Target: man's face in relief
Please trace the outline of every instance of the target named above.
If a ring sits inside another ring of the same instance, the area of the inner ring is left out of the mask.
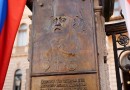
[[[72,26],[72,22],[73,22],[72,18],[69,16],[55,16],[54,18],[53,16],[53,20],[52,23],[53,21],[52,28],[52,32],[56,33],[54,34],[60,34],[57,36],[61,35],[59,36],[66,35],[69,33],[69,32]]]

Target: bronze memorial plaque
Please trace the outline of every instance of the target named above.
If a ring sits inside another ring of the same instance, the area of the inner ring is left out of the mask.
[[[64,76],[57,76],[59,77],[54,76],[42,77],[32,78],[32,90],[97,90],[98,84],[97,86],[96,76],[94,74],[91,74],[87,75],[72,75],[66,76],[68,75]]]
[[[93,0],[34,0],[33,26],[32,37],[32,60],[31,64],[32,86],[32,90],[98,90],[97,84],[98,80],[98,73],[97,56],[95,32],[94,14],[93,5]],[[70,82],[73,82],[72,87],[70,83]],[[83,80],[83,82],[80,82],[80,79]],[[44,85],[44,82],[51,82],[49,83],[45,83]],[[40,75],[42,77],[37,77]]]
[[[92,17],[93,15],[93,8],[91,4],[91,0],[84,0],[86,1],[80,0],[35,0],[36,3],[34,11],[34,15],[33,24],[34,24],[33,28],[34,32],[33,43],[33,50],[32,71],[34,73],[39,73],[60,72],[79,71],[92,70],[96,70],[96,55],[95,44],[96,46],[95,34],[94,21]],[[39,3],[44,3],[43,7],[39,7]],[[35,10],[36,8],[38,8],[36,12]]]

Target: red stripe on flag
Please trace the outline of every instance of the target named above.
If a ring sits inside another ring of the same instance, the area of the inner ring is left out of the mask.
[[[8,0],[8,9],[7,18],[3,29],[0,35],[0,90],[2,90],[5,78],[9,63],[11,54],[14,41],[19,25],[21,19],[25,4],[26,4],[26,0]]]
[[[130,4],[130,0],[127,0],[129,4]]]

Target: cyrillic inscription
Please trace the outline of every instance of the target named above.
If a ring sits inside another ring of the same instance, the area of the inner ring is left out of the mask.
[[[41,85],[40,90],[87,90],[87,86],[84,78],[78,78],[76,79],[64,79],[50,80],[41,80]]]
[[[99,90],[97,83],[97,75],[95,74],[84,74],[82,75],[67,75],[51,76],[35,77],[32,78],[32,89],[30,90]]]

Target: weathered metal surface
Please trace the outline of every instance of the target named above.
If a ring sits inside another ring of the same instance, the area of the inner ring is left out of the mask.
[[[97,55],[97,50],[96,46],[97,44],[96,40],[95,27],[94,15],[93,4],[92,0],[35,0],[34,3],[33,24],[32,39],[32,43],[31,74],[32,80],[31,85],[32,89],[30,90],[99,90],[98,70]],[[64,81],[66,80],[75,81],[73,80],[83,79],[83,83],[78,82],[80,81],[73,82],[73,83],[72,87],[68,87],[69,83],[65,84],[65,87],[55,87],[51,88],[47,87],[52,84],[48,84],[45,88],[39,88],[47,84],[41,85],[41,83],[45,80],[51,80],[53,81],[55,86],[58,84],[57,80],[63,81],[62,85],[64,86]],[[79,85],[80,86],[76,86],[78,83]],[[76,85],[74,86],[73,86],[75,83]]]
[[[93,22],[94,22],[92,9],[93,9],[91,2],[91,0],[81,1],[83,0],[71,0],[73,1],[67,0],[36,0],[35,3],[35,7],[36,11],[34,13],[33,28],[34,32],[33,45],[33,51],[32,69],[32,73],[38,73],[59,72],[80,71],[92,70],[96,70],[96,62],[97,58],[96,53],[97,53],[95,49],[96,44],[95,35],[95,30]],[[43,7],[42,7],[38,4],[43,4]]]
[[[91,74],[89,75],[78,75],[72,76],[74,75],[62,76],[55,76],[57,77],[53,76],[43,77],[32,78],[32,90],[97,90],[98,85],[97,83],[97,79],[95,75]]]
[[[113,13],[114,8],[114,4],[115,0],[101,0],[97,1],[99,0],[94,0],[98,3],[100,1],[100,6],[103,6],[103,11],[104,17],[106,21],[109,21],[110,18]],[[26,6],[27,5],[28,6],[31,11],[32,11],[33,1],[35,0],[27,0]],[[86,0],[82,0],[84,1]]]

